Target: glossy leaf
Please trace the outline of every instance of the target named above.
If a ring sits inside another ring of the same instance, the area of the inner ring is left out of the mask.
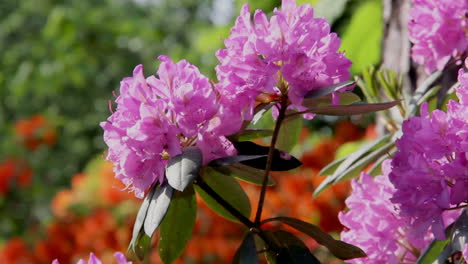
[[[341,90],[347,87],[352,87],[355,83],[355,81],[349,81],[349,80],[340,83],[322,87],[313,89],[313,90],[307,93],[304,97],[307,98],[319,98],[323,96],[328,95]]]
[[[271,168],[272,171],[287,171],[298,167],[302,164],[298,159],[286,152],[276,149],[275,148],[273,155],[273,160]],[[269,151],[269,147],[261,146],[249,141],[243,142],[235,142],[234,145],[238,152],[238,155],[267,155]],[[267,157],[262,157],[257,159],[242,161],[241,163],[248,166],[259,169],[265,169],[267,160]]]
[[[388,102],[368,104],[362,103],[363,104],[341,105],[334,105],[318,107],[312,107],[305,111],[295,113],[287,116],[289,118],[299,114],[309,113],[313,113],[323,115],[342,116],[346,116],[362,114],[371,113],[379,111],[388,109],[400,103],[400,100]]]
[[[248,232],[240,246],[236,252],[232,263],[235,264],[254,264],[259,263],[258,257],[257,255],[257,251],[254,238],[254,234],[250,232]]]
[[[147,236],[144,234],[140,233],[136,239],[133,247],[133,251],[137,257],[140,261],[143,261],[148,254],[151,248],[151,246],[152,238]]]
[[[445,255],[441,257],[441,253],[443,252],[445,247],[449,244],[450,239],[448,237],[447,239],[442,241],[440,240],[433,240],[428,246],[417,260],[416,263],[421,264],[432,264],[436,261],[441,264],[445,262],[445,259],[450,255]],[[440,256],[441,258],[441,262],[437,261],[437,260]]]
[[[241,213],[248,218],[250,217],[251,209],[250,200],[238,182],[232,177],[227,176],[209,167],[205,167],[202,171],[203,172],[202,176],[207,185],[209,186]],[[195,185],[195,190],[209,207],[218,214],[223,217],[232,221],[238,222],[237,218],[232,215],[215,200],[199,187]]]
[[[135,246],[138,239],[142,230],[145,220],[150,203],[151,200],[157,187],[158,186],[152,186],[143,201],[141,205],[137,214],[132,233],[132,237],[131,241],[129,245],[129,249],[132,248],[135,252]]]
[[[303,121],[301,117],[296,119],[285,120],[281,125],[281,126],[275,148],[285,151],[290,152],[298,142],[300,138],[303,125]],[[290,112],[297,112],[295,111],[287,111]]]
[[[321,97],[315,98],[308,98],[304,99],[302,105],[308,108],[312,107],[323,106],[327,106],[332,104],[332,95],[326,95]],[[342,105],[348,105],[361,101],[360,97],[357,95],[351,92],[341,92],[336,94],[339,98],[339,104]]]
[[[331,253],[337,257],[344,260],[349,259],[361,257],[365,257],[366,255],[361,249],[357,247],[339,240],[336,240],[331,236],[328,233],[324,232],[318,227],[312,224],[302,221],[298,219],[287,217],[277,217],[275,218],[268,219],[263,222],[274,221],[279,221],[288,225],[306,234],[316,240],[320,244],[328,248]]]
[[[275,231],[266,231],[265,233],[278,247],[274,255],[270,255],[270,257],[275,259],[276,263],[306,264],[321,264],[311,253],[307,246],[298,238],[292,234],[288,232],[281,230]]]
[[[214,167],[226,166],[230,165],[244,161],[258,159],[258,158],[267,157],[266,153],[265,155],[238,155],[225,157],[221,158],[212,161],[207,165]]]
[[[253,129],[246,129],[241,132],[228,137],[231,141],[248,141],[261,138],[272,136],[273,130],[269,129],[255,129],[251,128]]]
[[[175,189],[179,191],[183,191],[186,187],[188,185],[198,176],[200,168],[202,164],[203,159],[201,151],[196,147],[188,147],[183,149],[183,153],[174,157],[170,159],[166,169],[166,177],[169,184]]]
[[[144,231],[147,236],[152,237],[153,233],[159,226],[165,216],[167,212],[172,199],[173,192],[173,188],[168,184],[164,184],[157,188],[152,197],[149,204],[145,220],[144,221]]]
[[[226,175],[234,177],[239,179],[243,181],[258,185],[262,185],[263,179],[265,173],[264,170],[260,170],[240,163],[236,163],[228,166],[222,167],[215,167],[214,169]],[[266,185],[271,186],[275,184],[275,182],[270,176]]]
[[[185,248],[187,243],[191,237],[193,229],[195,225],[197,207],[195,193],[192,185],[189,185],[183,192],[175,191],[171,204],[165,218],[160,227],[158,250],[162,261],[166,264],[173,263],[182,253]]]

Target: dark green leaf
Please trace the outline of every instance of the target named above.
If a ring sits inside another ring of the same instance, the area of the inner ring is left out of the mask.
[[[308,98],[304,99],[302,105],[308,108],[312,107],[323,106],[327,106],[332,104],[332,95],[327,95],[317,98]],[[341,92],[336,94],[339,98],[339,104],[342,105],[348,105],[361,101],[360,97],[357,95],[351,92]]]
[[[267,157],[266,153],[265,155],[241,155],[231,156],[220,158],[212,161],[207,165],[214,167],[226,166],[230,165],[244,161],[256,159],[264,157]]]
[[[274,221],[279,221],[288,225],[308,235],[316,240],[320,244],[328,248],[331,253],[337,257],[344,260],[349,259],[361,257],[365,257],[366,255],[361,249],[357,247],[339,240],[335,240],[332,236],[324,232],[318,227],[312,224],[302,221],[298,219],[287,217],[278,217],[274,218],[268,219],[263,222]]]
[[[144,221],[144,231],[150,238],[154,232],[158,227],[163,220],[167,212],[172,199],[173,192],[173,188],[168,184],[164,184],[159,187],[154,193],[150,201],[145,220]]]
[[[362,114],[371,113],[387,109],[392,107],[400,103],[400,99],[396,101],[370,104],[361,103],[363,104],[341,105],[335,105],[319,107],[312,107],[305,111],[295,113],[287,116],[289,118],[299,114],[309,113],[313,113],[322,115],[343,116],[355,115]]]
[[[253,184],[262,185],[263,179],[265,172],[264,170],[260,170],[240,163],[236,163],[228,166],[222,167],[216,167],[215,169],[223,174],[228,175]],[[275,181],[270,177],[269,177],[267,185],[270,186],[275,184]]]
[[[202,171],[203,180],[215,191],[220,195],[235,208],[249,219],[251,212],[250,200],[238,182],[233,178],[220,173],[214,169],[206,166]],[[232,221],[238,222],[237,218],[235,217],[220,205],[215,200],[199,187],[195,185],[195,190],[211,209],[220,215]]]
[[[166,264],[173,263],[181,254],[190,238],[195,224],[197,208],[196,199],[193,187],[193,185],[189,185],[183,192],[175,191],[174,196],[168,211],[160,227],[160,231],[158,249],[161,259]]]
[[[245,129],[245,130],[237,134],[235,134],[231,136],[228,137],[232,141],[248,141],[256,139],[261,138],[272,136],[273,130],[269,129]]]
[[[271,170],[274,171],[285,171],[293,169],[298,167],[303,164],[299,160],[288,153],[280,150],[275,149],[273,155],[273,160]],[[261,146],[249,141],[242,142],[235,142],[234,145],[238,152],[238,155],[267,155],[269,151],[269,147]],[[257,159],[252,160],[242,161],[241,163],[248,166],[259,169],[265,169],[267,160],[267,157],[262,157]]]
[[[239,248],[238,249],[235,255],[232,263],[235,264],[254,264],[259,263],[258,257],[257,255],[257,251],[254,238],[254,234],[250,232],[248,232]]]
[[[188,184],[192,183],[194,179],[198,176],[201,165],[203,160],[202,153],[197,147],[188,147],[183,149],[183,153],[172,158],[170,160],[166,169],[166,178],[168,179],[168,183],[175,189],[181,191],[185,189]]]
[[[288,232],[281,230],[276,231],[266,231],[265,233],[278,247],[276,254],[269,256],[276,260],[276,263],[306,264],[311,264],[320,263],[311,253],[307,246],[298,238],[292,234]]]
[[[286,120],[281,124],[281,126],[276,144],[276,148],[280,150],[286,151],[288,152],[292,150],[297,143],[299,141],[303,124],[302,118]]]
[[[352,87],[355,83],[355,81],[348,81],[350,80],[339,83],[314,89],[306,94],[304,98],[319,98],[323,96],[328,95],[341,90],[347,87]]]
[[[140,233],[136,239],[133,247],[133,251],[137,257],[140,261],[143,261],[148,254],[151,248],[151,246],[152,238],[145,235],[146,234]]]
[[[431,242],[421,255],[416,262],[416,263],[421,264],[433,264],[439,257],[444,250],[444,249],[448,244],[450,240],[448,237],[447,239],[442,241],[439,240],[435,240]],[[437,263],[444,263],[446,259],[449,255],[445,256],[443,256],[443,261]]]
[[[154,193],[157,188],[157,186],[152,186],[149,191],[142,203],[138,212],[136,218],[133,229],[131,241],[129,245],[129,249],[132,248],[135,252],[135,245],[142,229],[144,224],[148,209],[152,198]]]

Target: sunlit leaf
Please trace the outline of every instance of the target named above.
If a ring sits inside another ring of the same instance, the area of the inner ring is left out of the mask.
[[[222,174],[214,169],[206,166],[202,171],[203,172],[202,176],[207,185],[209,186],[220,195],[236,209],[246,217],[250,217],[251,209],[250,200],[238,182],[232,177]],[[195,190],[209,207],[218,214],[232,221],[238,222],[238,219],[230,213],[202,189],[195,185]]]
[[[145,220],[144,221],[144,230],[146,234],[150,237],[152,236],[154,232],[159,226],[165,216],[167,212],[172,199],[173,192],[173,188],[168,184],[164,184],[157,188],[156,190],[149,203],[149,204]]]
[[[169,184],[175,189],[181,191],[185,189],[188,184],[192,183],[199,173],[200,168],[203,160],[202,153],[197,147],[187,147],[183,149],[182,154],[176,156],[170,159],[166,169],[166,177]]]
[[[195,193],[192,185],[189,185],[183,192],[175,191],[170,207],[160,227],[158,250],[160,257],[165,264],[173,263],[182,253],[192,235],[192,232],[195,225],[197,207]]]

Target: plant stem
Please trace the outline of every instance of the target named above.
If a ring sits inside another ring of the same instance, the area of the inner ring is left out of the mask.
[[[225,209],[235,217],[243,224],[249,228],[254,228],[255,224],[246,217],[223,198],[214,190],[200,177],[198,177],[194,183],[195,184],[197,185],[204,191],[209,195]]]
[[[266,192],[267,185],[272,163],[276,142],[277,141],[281,125],[285,117],[287,106],[287,97],[283,97],[280,103],[279,110],[279,114],[276,121],[275,127],[273,133],[267,160],[263,181],[258,204],[257,209],[255,220],[255,224],[258,228],[261,223],[261,216],[263,208]]]

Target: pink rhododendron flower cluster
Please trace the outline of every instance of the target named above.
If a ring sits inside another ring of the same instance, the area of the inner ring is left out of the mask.
[[[221,126],[221,121],[225,118],[219,109],[217,96],[207,77],[203,76],[196,67],[183,60],[177,63],[172,62],[167,56],[160,56],[161,64],[156,76],[144,77],[142,65],[137,66],[134,71],[133,76],[121,80],[120,95],[116,98],[117,108],[107,120],[100,124],[104,130],[104,139],[109,148],[107,159],[115,164],[114,170],[117,176],[130,190],[135,192],[136,197],[143,198],[145,190],[155,182],[164,182],[164,172],[169,158],[180,154],[184,147],[195,145],[202,150],[205,163],[215,158],[236,154],[233,145],[223,136],[234,132],[232,126],[226,125]]]
[[[102,262],[92,253],[91,252],[88,261],[81,259],[75,264],[102,264]],[[132,264],[132,262],[131,261],[127,261],[124,254],[120,252],[116,252],[114,255],[115,259],[117,260],[117,264]],[[61,263],[57,260],[55,260],[51,263],[54,264],[59,264]]]
[[[468,11],[468,0],[413,0],[413,7],[410,14],[411,18],[409,24],[410,40],[414,45],[412,49],[412,57],[414,61],[424,66],[427,73],[430,73],[436,70],[442,70],[449,60],[451,56],[457,56],[464,52],[468,49],[468,19],[466,15]]]
[[[461,205],[468,205],[468,125],[468,73],[461,68],[458,78],[460,86],[455,90],[460,102],[450,101],[445,112],[436,109],[429,114],[427,103],[421,107],[421,116],[411,118],[403,123],[403,136],[395,143],[398,150],[393,157],[382,164],[383,175],[374,178],[363,172],[360,181],[352,181],[353,192],[346,201],[349,211],[339,215],[339,219],[346,228],[341,235],[342,239],[363,249],[369,257],[349,261],[353,263],[413,263],[432,239],[445,240],[445,229],[459,217],[461,210],[456,208]],[[464,257],[468,254],[466,246],[463,250]]]
[[[440,110],[435,110],[430,114],[427,109],[427,104],[421,107],[421,117],[413,117],[403,123],[403,135],[396,143],[398,151],[393,158],[390,179],[397,189],[391,201],[401,205],[401,212],[402,216],[409,218],[409,222],[415,234],[422,234],[430,228],[437,239],[445,239],[444,227],[447,225],[443,223],[442,212],[461,204],[468,202],[468,195],[466,191],[468,187],[468,106],[466,96],[468,89],[466,74],[464,70],[460,70],[459,76],[460,86],[455,92],[461,101],[449,101],[447,113]]]
[[[262,93],[280,93],[287,96],[296,109],[303,110],[301,106],[304,96],[309,92],[317,88],[341,82],[349,79],[351,62],[342,53],[337,51],[341,42],[335,33],[330,33],[330,25],[323,18],[314,18],[312,6],[308,5],[296,6],[295,0],[283,0],[281,10],[275,9],[274,14],[270,19],[260,10],[256,10],[252,20],[248,5],[243,6],[229,37],[225,41],[225,49],[218,50],[216,55],[221,64],[216,67],[217,76],[219,81],[218,87],[223,97],[223,106],[242,115],[244,119],[250,120],[256,97]]]
[[[358,259],[348,260],[351,263],[370,263],[383,264],[414,263],[417,258],[419,249],[423,248],[428,244],[432,237],[428,235],[418,238],[409,236],[406,220],[399,215],[398,209],[390,200],[396,190],[387,177],[390,172],[390,160],[383,162],[383,175],[373,178],[369,175],[365,173],[361,174],[360,181],[352,180],[352,194],[347,198],[346,204],[350,211],[339,213],[339,220],[346,228],[341,234],[341,239],[346,242],[358,246],[366,252],[367,257]]]

